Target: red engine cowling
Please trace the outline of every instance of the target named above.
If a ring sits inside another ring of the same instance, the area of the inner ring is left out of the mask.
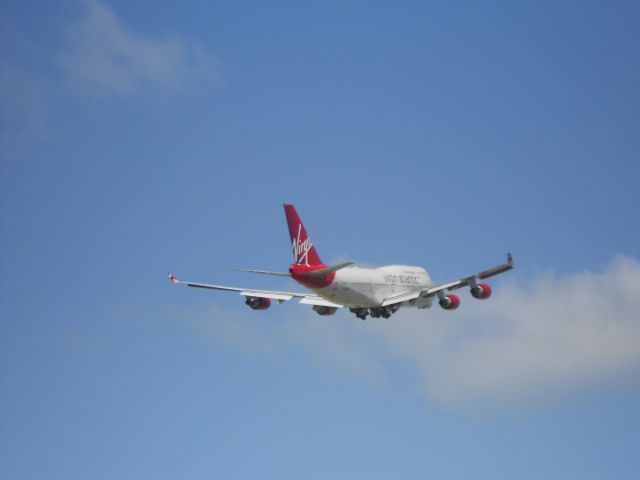
[[[453,294],[448,294],[443,298],[439,301],[439,305],[446,310],[455,310],[460,304],[460,300],[457,295]]]
[[[490,297],[492,292],[491,288],[488,284],[482,283],[478,283],[477,285],[471,288],[471,293],[474,298],[479,299],[486,299]]]
[[[265,310],[269,308],[271,304],[271,300],[269,298],[257,297],[247,297],[245,302],[251,309],[256,310]]]
[[[313,310],[320,315],[325,316],[333,315],[337,310],[337,308],[335,307],[324,306],[318,305],[313,305]]]

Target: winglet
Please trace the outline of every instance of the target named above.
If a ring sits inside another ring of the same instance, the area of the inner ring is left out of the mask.
[[[511,253],[507,253],[507,263],[500,265],[481,272],[476,275],[477,278],[483,279],[488,278],[493,276],[507,271],[512,269],[514,265],[513,260]]]
[[[168,273],[168,276],[171,282],[175,284],[179,282],[175,276],[171,273]]]

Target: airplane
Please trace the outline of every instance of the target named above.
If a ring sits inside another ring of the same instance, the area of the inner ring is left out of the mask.
[[[294,262],[290,266],[288,272],[278,272],[259,270],[234,269],[238,271],[291,278],[311,291],[305,293],[254,289],[180,281],[172,273],[167,274],[173,284],[183,284],[191,287],[236,292],[245,297],[245,302],[252,310],[266,310],[271,306],[272,300],[282,303],[294,299],[300,299],[299,303],[311,305],[316,313],[323,316],[333,315],[340,308],[346,307],[360,319],[365,320],[369,314],[373,318],[388,318],[402,307],[412,307],[420,309],[430,308],[437,297],[439,306],[446,310],[455,310],[460,304],[460,298],[451,292],[463,287],[469,287],[471,295],[477,299],[488,299],[493,292],[489,285],[480,281],[512,269],[514,265],[512,255],[507,253],[507,262],[472,275],[442,284],[436,284],[424,268],[415,266],[391,265],[375,268],[364,268],[356,266],[352,261],[329,266],[322,262],[293,204],[283,204],[292,245]]]

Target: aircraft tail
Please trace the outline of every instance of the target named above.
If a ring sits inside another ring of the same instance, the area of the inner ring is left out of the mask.
[[[285,212],[292,245],[294,259],[294,263],[310,265],[324,265],[320,259],[316,250],[308,235],[306,230],[299,217],[294,206],[290,204],[284,204]]]

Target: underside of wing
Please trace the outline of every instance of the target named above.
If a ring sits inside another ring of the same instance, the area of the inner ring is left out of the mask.
[[[316,295],[309,295],[301,299],[299,303],[303,304],[307,304],[315,306],[319,306],[335,308],[342,308],[343,305],[332,302],[322,298]]]
[[[386,298],[383,302],[381,306],[384,307],[397,304],[416,299],[422,295],[422,291],[414,291],[416,292],[405,293]]]
[[[208,284],[178,280],[174,275],[169,274],[169,279],[175,284],[182,284],[190,287],[217,290],[237,292],[245,297],[266,298],[277,300],[279,303],[290,300],[293,298],[303,298],[315,295],[307,293],[255,289],[212,284]]]
[[[263,310],[268,309],[273,300],[282,303],[290,300],[294,298],[301,298],[300,303],[312,306],[314,311],[321,315],[332,315],[338,308],[342,308],[343,305],[326,300],[314,293],[307,293],[254,289],[244,288],[184,281],[180,281],[173,275],[169,273],[169,279],[175,284],[182,284],[190,287],[217,290],[236,292],[245,297],[245,303],[251,308],[255,310]]]
[[[491,294],[491,288],[485,283],[481,283],[480,281],[507,271],[513,269],[513,259],[511,254],[508,254],[506,263],[488,269],[476,274],[453,281],[413,292],[406,293],[386,298],[382,303],[382,307],[386,307],[413,300],[421,297],[425,299],[436,296],[438,297],[440,305],[446,309],[455,309],[459,305],[460,301],[456,295],[445,293],[464,287],[470,287],[472,296],[478,299],[487,299]]]
[[[513,259],[510,252],[507,256],[507,262],[483,271],[479,273],[457,280],[444,284],[435,286],[428,289],[423,292],[423,296],[431,296],[436,295],[440,296],[441,292],[446,291],[452,291],[464,287],[471,287],[473,295],[473,289],[480,285],[481,285],[478,281],[503,273],[512,269],[513,267]],[[489,295],[484,296],[478,296],[474,295],[477,298],[488,298]]]

